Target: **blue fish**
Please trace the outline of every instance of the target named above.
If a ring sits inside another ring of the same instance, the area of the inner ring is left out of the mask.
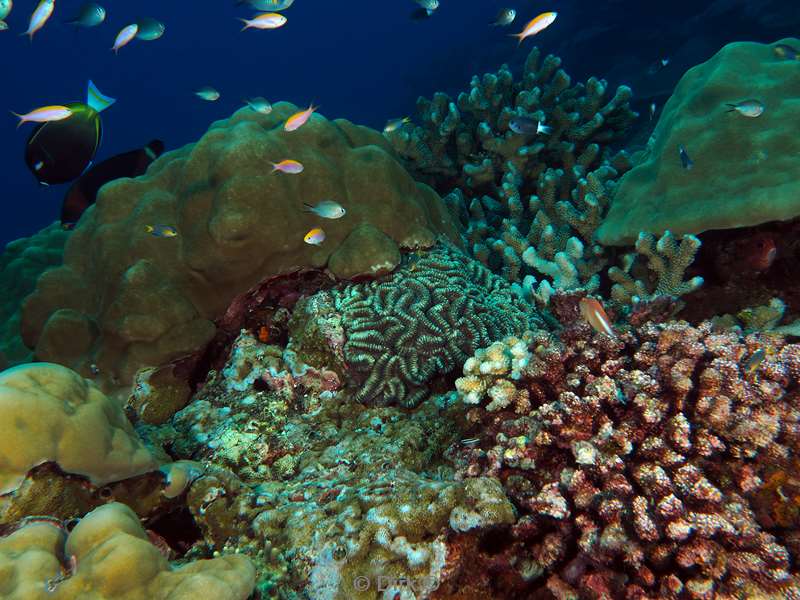
[[[682,144],[678,145],[678,150],[681,163],[684,169],[689,170],[693,168],[694,164],[693,160],[690,158],[686,149]]]

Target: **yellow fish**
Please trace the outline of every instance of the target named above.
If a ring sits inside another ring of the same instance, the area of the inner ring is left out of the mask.
[[[34,34],[44,26],[52,14],[55,6],[55,0],[41,0],[31,17],[28,29],[22,35],[28,35],[32,42]]]
[[[285,123],[284,130],[288,132],[297,130],[309,120],[311,116],[319,107],[315,107],[312,103],[307,110],[297,112],[290,116]]]
[[[319,246],[326,240],[326,235],[323,229],[319,228],[312,228],[304,237],[304,242],[308,244],[313,245]]]
[[[168,225],[155,225],[145,225],[145,231],[149,233],[155,237],[159,237],[172,238],[177,236],[178,234],[177,230],[173,227]]]
[[[284,173],[291,174],[298,174],[304,171],[304,167],[299,161],[289,159],[285,159],[277,163],[271,163],[273,166],[273,172],[279,171]]]
[[[287,21],[286,17],[277,13],[265,13],[257,16],[252,19],[240,19],[245,25],[242,30],[243,31],[250,28],[261,29],[276,29],[282,27]]]
[[[73,113],[71,109],[65,106],[57,105],[50,105],[33,110],[26,114],[11,113],[20,119],[17,127],[27,122],[44,123],[63,120],[69,118]]]
[[[399,129],[404,125],[411,122],[411,120],[408,116],[403,118],[400,118],[389,120],[386,124],[383,130],[384,133],[390,133],[395,131]]]
[[[519,34],[510,34],[514,37],[517,37],[520,44],[528,37],[536,35],[551,25],[556,19],[558,12],[546,12],[540,14],[529,22]]]

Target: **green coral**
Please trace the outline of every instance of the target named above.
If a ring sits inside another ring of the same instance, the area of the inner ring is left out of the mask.
[[[516,296],[508,284],[478,262],[451,248],[441,246],[407,265],[386,280],[350,285],[334,292],[336,307],[343,313],[346,339],[344,354],[349,367],[364,378],[355,394],[357,400],[370,404],[385,405],[397,403],[407,406],[415,406],[428,392],[427,384],[436,374],[447,374],[458,368],[475,350],[507,335],[523,332],[540,324],[531,306]]]
[[[611,293],[613,299],[620,304],[630,304],[654,299],[659,296],[667,296],[678,297],[696,290],[702,285],[704,278],[697,276],[685,281],[685,271],[691,264],[701,244],[697,237],[690,235],[684,237],[679,241],[667,230],[659,239],[648,233],[640,233],[635,246],[637,253],[646,259],[648,269],[656,281],[644,278],[636,278],[631,272],[636,260],[629,256],[623,268],[611,267],[608,272],[608,276],[614,283]]]

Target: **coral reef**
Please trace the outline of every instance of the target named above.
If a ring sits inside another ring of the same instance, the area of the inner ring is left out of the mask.
[[[34,290],[36,281],[45,270],[62,264],[63,251],[69,232],[62,229],[58,223],[54,223],[30,237],[19,239],[9,243],[0,257],[0,287],[3,291],[2,305],[0,303],[0,370],[10,365],[31,361],[32,351],[23,344],[20,331],[21,307],[22,300]]]
[[[30,469],[51,460],[66,472],[86,476],[92,483],[101,485],[143,473],[157,468],[156,459],[141,442],[122,411],[92,383],[69,369],[56,364],[39,363],[20,365],[0,373],[0,494],[5,494],[18,488]]]
[[[647,260],[647,269],[656,280],[651,283],[646,279],[637,279],[631,273],[635,265],[635,257],[630,257],[625,262],[625,270],[615,267],[608,268],[608,278],[614,282],[611,291],[611,298],[622,305],[650,301],[660,296],[670,296],[676,298],[697,290],[703,283],[703,277],[696,276],[687,281],[684,280],[685,271],[691,265],[700,246],[700,240],[691,235],[686,236],[678,242],[669,230],[659,238],[647,233],[640,233],[635,246],[636,252]]]
[[[455,102],[442,93],[417,101],[421,124],[403,128],[388,135],[397,150],[410,164],[411,172],[443,193],[452,191],[445,199],[467,229],[467,240],[474,256],[512,282],[522,282],[527,295],[532,292],[545,305],[553,289],[596,289],[599,283],[597,275],[606,262],[603,252],[592,237],[606,211],[618,177],[632,166],[624,151],[613,156],[608,145],[621,138],[636,116],[627,105],[632,91],[623,85],[610,97],[605,82],[592,77],[586,84],[572,85],[558,58],[550,55],[541,60],[540,51],[534,48],[526,60],[521,80],[516,83],[506,65],[497,73],[473,78],[470,91],[461,93]],[[537,123],[545,123],[552,129],[544,135],[533,132],[517,133],[512,129],[515,120],[535,129]]]
[[[479,433],[476,445],[452,453],[463,476],[498,476],[521,515],[509,533],[504,559],[485,555],[486,571],[471,565],[475,585],[490,578],[500,563],[507,568],[494,579],[509,587],[501,597],[527,597],[546,590],[557,597],[626,598],[735,597],[791,598],[800,596],[800,580],[794,558],[797,536],[762,517],[764,488],[776,472],[792,473],[800,440],[800,348],[777,337],[715,330],[708,321],[695,327],[683,322],[625,327],[616,338],[593,333],[577,316],[577,297],[561,296],[555,306],[564,327],[559,340],[543,331],[529,335],[527,363],[514,376],[503,379],[528,396],[532,408],[524,414],[493,410],[490,404],[471,407],[467,416]],[[465,552],[473,562],[481,557]],[[528,556],[515,564],[513,557]]]
[[[65,248],[64,265],[40,276],[35,292],[26,299],[22,313],[22,335],[38,359],[64,364],[87,376],[92,363],[98,366],[97,382],[108,389],[129,384],[140,367],[155,367],[202,348],[216,335],[214,320],[222,316],[232,299],[272,276],[301,269],[329,267],[346,276],[386,269],[396,257],[397,248],[430,247],[441,233],[457,242],[459,229],[439,197],[427,186],[415,183],[394,157],[390,145],[379,133],[342,120],[330,121],[317,113],[297,132],[285,133],[280,125],[297,107],[279,102],[268,116],[244,108],[227,120],[216,122],[198,142],[159,157],[142,178],[117,180],[103,187],[95,205],[83,215]],[[324,199],[338,200],[348,212],[343,218],[323,221],[304,210],[304,203],[314,204]],[[293,176],[271,173],[270,162],[289,157],[304,163],[304,173]],[[320,247],[307,244],[302,239],[310,228],[323,224],[328,238]],[[177,237],[154,238],[145,227],[156,223],[176,227]],[[370,254],[378,244],[382,249],[372,264]],[[352,248],[366,239],[365,248]]]
[[[172,569],[160,548],[153,544],[134,513],[121,503],[111,503],[96,509],[83,518],[68,534],[59,521],[32,518],[0,539],[0,595],[7,600],[76,600],[89,597],[98,600],[190,600],[199,597],[208,597],[223,600],[246,600],[254,589],[256,569],[246,556],[232,555],[190,563]]]
[[[771,45],[748,42],[730,43],[707,61],[687,70],[664,107],[643,161],[622,178],[607,216],[597,231],[597,237],[601,244],[623,245],[633,242],[642,230],[659,235],[667,228],[677,235],[697,234],[707,230],[742,227],[771,221],[792,219],[800,214],[796,157],[800,149],[800,142],[784,126],[796,116],[800,84],[795,76],[795,64],[776,55],[773,46],[782,43],[798,47],[799,39],[785,39]],[[729,110],[729,105],[755,98],[766,107],[758,118],[748,118]],[[684,168],[677,149],[684,146],[694,164],[691,169]]]
[[[400,404],[414,407],[428,392],[427,384],[437,375],[445,375],[455,370],[476,349],[506,335],[519,333],[542,324],[532,307],[516,296],[505,281],[459,251],[441,246],[413,260],[386,280],[352,285],[331,292],[336,309],[342,313],[345,338],[344,357],[351,371],[351,378],[361,375],[355,400],[377,405]]]

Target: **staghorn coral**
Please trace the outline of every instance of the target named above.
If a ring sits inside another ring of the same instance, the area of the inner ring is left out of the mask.
[[[635,257],[626,257],[624,268],[612,267],[608,270],[608,278],[614,282],[611,291],[612,298],[621,305],[650,301],[660,296],[671,296],[676,298],[696,290],[703,284],[703,277],[696,276],[685,282],[684,278],[685,272],[691,264],[701,245],[700,240],[692,235],[685,236],[679,241],[667,230],[660,238],[644,232],[640,233],[635,246],[636,252],[647,260],[647,269],[655,280],[651,284],[646,278],[636,278],[630,273],[635,264]]]
[[[225,600],[244,600],[250,596],[255,584],[255,568],[246,556],[234,555],[193,562],[176,568],[171,567],[159,548],[152,543],[131,509],[121,503],[112,503],[97,508],[82,519],[68,535],[57,521],[42,518],[32,519],[4,537],[0,537],[0,595],[7,600],[76,600],[90,597],[95,600],[189,600],[202,596]]]
[[[123,389],[141,367],[156,367],[202,349],[217,334],[217,323],[233,299],[270,277],[309,268],[329,268],[343,277],[384,272],[397,264],[399,248],[431,247],[440,233],[456,241],[459,229],[435,191],[413,180],[394,156],[389,144],[378,132],[340,120],[329,120],[317,113],[299,131],[286,133],[280,125],[297,107],[278,102],[269,116],[246,109],[213,124],[198,142],[160,156],[141,178],[116,180],[103,187],[94,206],[85,212],[65,247],[64,264],[43,274],[22,307],[22,337],[38,359],[61,363],[87,375],[91,364],[99,366],[98,383],[106,389]],[[304,234],[320,220],[303,210],[303,203],[333,198],[348,210],[345,218],[325,221],[326,241],[319,247],[303,243]],[[303,174],[289,177],[271,173],[269,162],[289,155],[305,165]],[[155,223],[173,225],[179,234],[173,238],[154,238],[144,226]]]
[[[523,292],[546,305],[553,288],[595,290],[599,283],[597,275],[606,262],[603,251],[594,241],[594,232],[605,215],[618,177],[632,166],[624,151],[612,156],[607,145],[620,138],[636,116],[628,106],[631,90],[624,86],[608,98],[605,82],[592,77],[586,84],[572,85],[558,58],[551,55],[541,61],[538,48],[529,53],[520,82],[514,82],[508,67],[472,80],[471,91],[460,94],[456,103],[440,92],[429,101],[421,98],[417,103],[422,124],[406,127],[388,135],[397,150],[410,164],[411,173],[435,186],[441,192],[452,190],[445,200],[467,229],[467,240],[474,256],[512,282],[523,283]],[[527,118],[546,123],[553,129],[546,135],[521,135],[510,130],[510,122],[515,118]]]
[[[513,384],[528,394],[533,408],[526,414],[472,407],[467,414],[479,430],[479,442],[473,448],[460,448],[453,454],[463,476],[499,476],[520,514],[501,557],[481,555],[463,539],[456,550],[471,559],[471,575],[456,585],[487,583],[475,561],[501,568],[505,593],[497,597],[531,597],[546,590],[559,597],[668,598],[800,598],[800,579],[796,562],[788,549],[794,544],[791,532],[773,529],[774,520],[762,519],[761,513],[791,515],[790,509],[775,506],[775,490],[795,466],[800,445],[800,348],[775,336],[743,335],[736,331],[715,332],[709,321],[693,327],[684,322],[650,323],[622,332],[616,339],[594,334],[586,324],[574,319],[575,304],[561,299],[557,306],[565,327],[560,341],[545,332],[534,333],[529,347],[532,357]],[[766,352],[763,362],[748,361],[760,347]]]
[[[800,149],[797,136],[788,135],[783,125],[796,117],[800,83],[794,76],[796,64],[777,56],[774,49],[777,44],[799,45],[800,40],[789,38],[770,44],[739,42],[728,44],[707,61],[688,70],[681,79],[663,109],[642,161],[622,178],[609,211],[597,232],[599,242],[605,245],[625,245],[633,242],[642,230],[658,235],[668,228],[678,235],[697,234],[711,230],[745,227],[767,222],[792,219],[800,215],[800,184],[797,175],[796,157]],[[737,103],[747,98],[757,98],[766,106],[764,113],[756,119],[743,118],[736,112],[730,113],[725,103]],[[694,163],[692,170],[683,168],[677,149],[683,144]]]
[[[506,282],[475,261],[455,249],[440,246],[406,265],[386,280],[352,285],[332,292],[336,309],[342,313],[345,333],[344,356],[352,374],[364,378],[354,396],[358,401],[380,405],[397,403],[407,406],[415,406],[428,392],[427,383],[435,376],[451,373],[476,349],[508,334],[518,333],[540,324],[538,318],[530,305],[516,297]]]
[[[66,472],[84,476],[94,484],[100,485],[138,475],[157,468],[156,459],[142,443],[120,407],[107,397],[92,383],[71,370],[56,364],[34,363],[14,367],[0,373],[0,495],[13,491],[23,482],[28,471],[35,466],[52,461]]]

